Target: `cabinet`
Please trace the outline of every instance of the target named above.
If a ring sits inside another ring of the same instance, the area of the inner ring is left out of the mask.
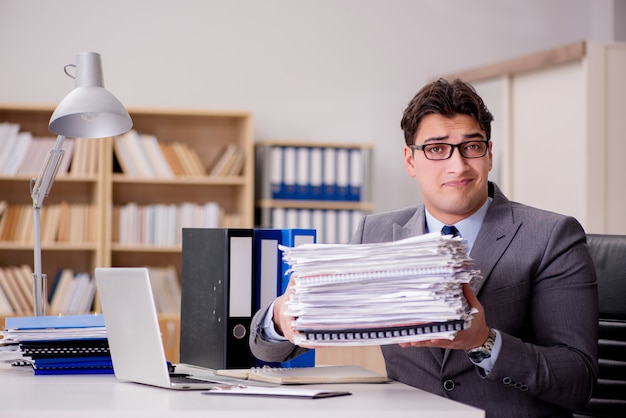
[[[113,226],[114,206],[132,202],[141,205],[216,202],[225,212],[234,215],[240,227],[252,227],[254,222],[254,149],[252,137],[251,115],[244,111],[225,111],[129,108],[134,130],[156,136],[159,141],[175,141],[183,143],[196,152],[203,166],[208,169],[228,145],[233,144],[244,152],[244,166],[238,176],[220,177],[206,175],[178,176],[170,179],[156,178],[131,178],[118,171],[114,154],[114,138],[97,139],[96,164],[95,174],[72,176],[59,174],[42,208],[63,202],[71,204],[89,204],[93,209],[92,221],[84,227],[90,229],[89,239],[76,242],[42,242],[42,271],[47,274],[49,290],[55,274],[63,268],[92,273],[97,266],[175,266],[179,280],[181,276],[181,246],[122,245],[114,239]],[[47,124],[53,111],[53,106],[37,106],[0,104],[0,122],[20,123],[22,131],[28,131],[39,137],[51,136]],[[29,181],[38,174],[0,176],[0,201],[6,201],[10,205],[30,205]],[[33,240],[27,242],[0,241],[0,267],[25,264],[33,266]],[[174,334],[177,328],[176,317],[167,316],[163,319]],[[32,312],[17,312],[16,314],[32,315]],[[46,226],[42,218],[42,229]],[[177,345],[169,341],[168,346]]]
[[[308,228],[317,229],[317,243],[348,243],[360,218],[374,208],[371,199],[371,156],[373,147],[369,145],[266,140],[256,143],[256,226],[270,228]]]
[[[451,74],[445,78],[458,77],[473,84],[495,116],[492,133],[494,152],[494,178],[510,199],[576,217],[588,233],[626,234],[626,220],[623,215],[626,199],[622,179],[626,177],[626,166],[622,161],[626,151],[624,136],[626,125],[623,111],[626,107],[626,43],[608,43],[579,42],[485,66]]]

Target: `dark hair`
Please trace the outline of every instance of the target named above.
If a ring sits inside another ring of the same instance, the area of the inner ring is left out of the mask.
[[[401,122],[401,127],[404,132],[406,145],[412,145],[422,119],[429,114],[439,114],[443,116],[452,118],[458,114],[463,114],[471,116],[478,122],[480,127],[486,134],[486,140],[490,139],[493,116],[485,105],[482,99],[471,85],[458,79],[451,82],[441,78],[426,85],[414,96],[405,109]]]

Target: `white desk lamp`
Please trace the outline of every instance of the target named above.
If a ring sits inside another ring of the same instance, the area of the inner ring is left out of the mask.
[[[30,189],[34,212],[34,271],[33,275],[34,285],[34,315],[41,316],[46,314],[45,302],[47,297],[46,282],[46,275],[42,274],[41,258],[40,211],[44,199],[49,193],[64,153],[62,147],[65,137],[80,138],[102,138],[123,134],[132,128],[132,121],[123,104],[104,88],[103,77],[100,54],[92,52],[84,52],[77,55],[76,65],[70,64],[65,66],[64,71],[70,77],[75,79],[75,87],[58,105],[52,115],[49,124],[49,130],[58,136],[54,146],[49,152],[38,177],[30,180]],[[68,73],[68,67],[75,67],[75,76]]]

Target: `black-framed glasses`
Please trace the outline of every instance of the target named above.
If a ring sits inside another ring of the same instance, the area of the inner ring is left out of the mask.
[[[423,152],[426,158],[430,160],[445,160],[451,157],[456,147],[458,149],[461,155],[465,158],[481,158],[487,154],[489,140],[474,141],[468,141],[457,144],[441,143],[431,143],[423,145],[409,145],[411,149],[424,151]]]

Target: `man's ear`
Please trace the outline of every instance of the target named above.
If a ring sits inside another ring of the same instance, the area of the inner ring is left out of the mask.
[[[415,177],[416,175],[415,171],[414,150],[411,148],[405,145],[404,150],[404,163],[405,169],[407,173],[410,177]]]

